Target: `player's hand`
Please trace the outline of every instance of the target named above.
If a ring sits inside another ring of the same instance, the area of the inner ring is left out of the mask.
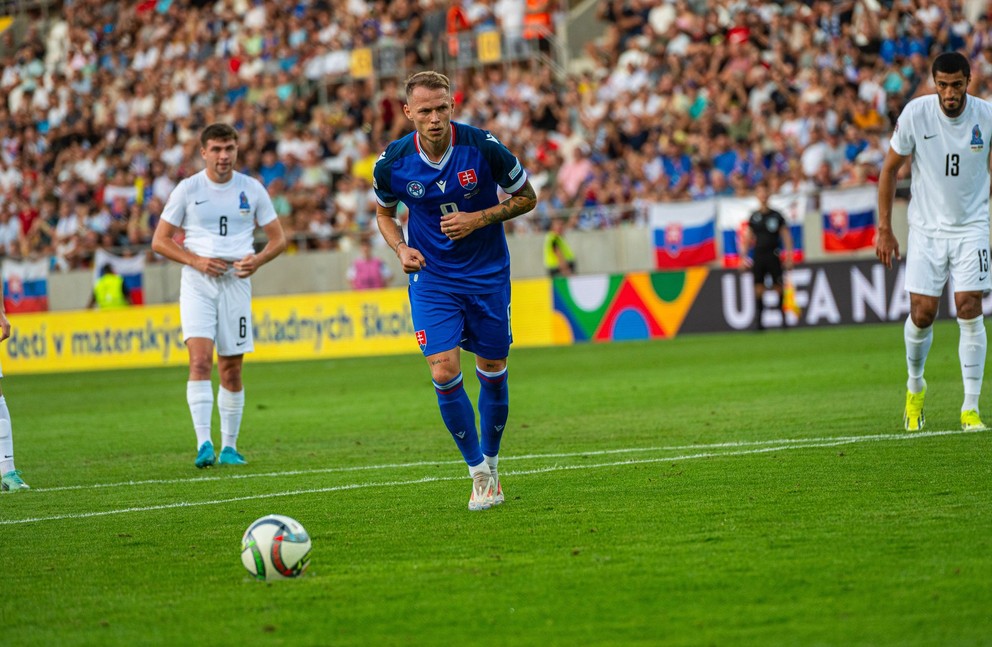
[[[426,259],[419,250],[402,243],[397,247],[397,255],[401,262],[404,272],[408,274],[419,272],[426,264]]]
[[[458,240],[464,238],[475,230],[478,226],[478,220],[472,217],[472,215],[465,212],[457,212],[448,214],[442,215],[440,225],[442,233],[451,240]]]
[[[884,264],[887,269],[891,269],[893,258],[900,261],[899,245],[896,238],[891,230],[880,230],[877,231],[876,242],[876,255],[880,261]]]
[[[260,266],[257,261],[255,254],[248,254],[240,260],[233,263],[233,265],[237,277],[242,278],[246,278],[251,276],[258,270]]]
[[[737,268],[740,273],[744,273],[750,270],[752,266],[752,261],[749,257],[745,256],[739,260]]]
[[[192,266],[199,271],[209,276],[218,277],[222,275],[227,271],[229,266],[227,261],[215,258],[197,257]]]
[[[11,334],[11,325],[4,312],[0,312],[0,342],[7,340]]]

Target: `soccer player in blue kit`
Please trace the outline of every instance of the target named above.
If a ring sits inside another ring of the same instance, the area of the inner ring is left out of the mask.
[[[415,131],[391,143],[375,164],[374,173],[378,228],[390,248],[395,251],[409,277],[409,298],[416,337],[429,365],[442,419],[467,463],[473,483],[468,510],[485,510],[504,501],[498,470],[498,450],[508,415],[507,359],[512,337],[510,326],[510,259],[502,223],[534,209],[537,197],[520,162],[496,137],[484,130],[450,120],[454,106],[449,79],[434,70],[411,75],[406,84],[405,116],[413,122]],[[474,408],[464,389],[460,360],[461,347],[475,354],[480,389],[478,404],[481,433],[476,432]],[[400,200],[409,208],[408,241],[394,217]],[[498,187],[510,196],[500,203]]]

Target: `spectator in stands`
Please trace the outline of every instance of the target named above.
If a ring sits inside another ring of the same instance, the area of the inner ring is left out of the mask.
[[[350,51],[359,46],[385,44],[402,48],[408,65],[432,59],[444,44],[445,2],[406,0],[380,5],[360,0],[334,6],[249,2],[243,10],[179,0],[165,13],[139,5],[77,0],[53,15],[50,36],[33,28],[7,58],[0,76],[0,192],[17,189],[17,216],[32,221],[45,195],[64,185],[85,188],[79,212],[92,216],[94,203],[123,195],[127,204],[149,198],[142,191],[166,200],[176,181],[201,169],[196,132],[214,118],[238,124],[253,143],[243,158],[245,172],[265,178],[273,165],[285,166],[283,190],[290,205],[306,200],[305,171],[310,126],[321,130],[318,160],[336,180],[360,173],[355,142],[369,141],[371,151],[406,132],[395,82],[359,83],[348,78]],[[599,159],[627,159],[640,147],[645,165],[654,164],[649,142],[686,136],[679,146],[695,165],[716,166],[728,177],[741,170],[749,186],[803,158],[815,129],[823,133],[807,156],[809,177],[821,175],[820,144],[832,130],[840,130],[848,165],[857,157],[849,144],[872,132],[886,132],[908,97],[928,89],[930,50],[963,48],[976,71],[973,93],[992,95],[992,28],[984,15],[969,25],[958,2],[866,3],[753,3],[649,2],[645,0],[601,0],[598,15],[608,24],[604,36],[589,43],[586,70],[552,79],[529,61],[513,66],[512,34],[535,36],[539,24],[553,29],[555,5],[539,0],[497,0],[489,11],[490,1],[455,3],[462,31],[495,23],[504,33],[504,61],[477,74],[469,65],[460,72],[453,94],[473,124],[500,131],[510,148],[526,152],[523,165],[540,172],[535,130],[559,131],[565,121],[572,132],[558,143],[566,164],[575,161],[570,150],[585,142]],[[603,177],[597,199],[688,199],[690,184],[654,167],[649,178],[652,183],[664,176],[667,187],[642,186],[632,179],[627,187]],[[831,163],[831,176],[817,182],[849,181],[861,171]],[[104,30],[101,17],[115,11],[114,30]],[[251,159],[254,150],[275,152],[260,160]],[[741,151],[747,151],[746,168],[738,166]],[[570,199],[585,199],[576,186]],[[112,244],[130,245],[118,234]],[[842,129],[849,121],[857,135]],[[731,131],[726,139],[714,127]]]
[[[373,255],[371,239],[364,235],[360,240],[359,254],[348,268],[346,276],[351,288],[355,290],[360,290],[382,288],[386,286],[392,277],[392,271],[383,260]]]
[[[14,203],[9,202],[4,205],[0,205],[0,254],[4,258],[20,259],[22,251],[22,236],[20,223],[14,214]]]

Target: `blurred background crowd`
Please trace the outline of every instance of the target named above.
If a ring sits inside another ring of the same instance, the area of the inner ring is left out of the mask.
[[[0,255],[50,259],[54,269],[88,268],[98,247],[121,253],[144,253],[165,202],[176,182],[202,168],[197,135],[206,124],[224,120],[240,130],[239,170],[257,177],[268,187],[295,251],[348,248],[375,231],[371,168],[385,144],[411,130],[402,112],[404,75],[427,67],[447,72],[454,82],[457,120],[489,129],[522,159],[540,196],[536,213],[507,224],[511,231],[546,230],[552,217],[569,215],[572,227],[601,228],[639,222],[648,203],[750,194],[764,180],[783,191],[875,182],[894,120],[907,100],[929,89],[929,63],[939,51],[960,50],[972,60],[972,94],[992,99],[992,29],[984,13],[969,21],[961,2],[950,0],[884,0],[777,2],[758,0],[600,0],[595,7],[599,36],[587,40],[579,54],[563,61],[555,39],[570,15],[568,7],[541,0],[142,0],[69,0],[31,9],[20,31],[10,26],[0,35]],[[492,63],[459,50],[484,33],[495,33],[506,56]],[[395,53],[386,76],[377,64],[371,75],[356,74],[354,52],[361,49]]]

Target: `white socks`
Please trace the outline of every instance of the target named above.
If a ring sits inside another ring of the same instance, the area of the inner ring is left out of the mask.
[[[211,421],[214,398],[210,379],[201,381],[188,381],[187,386],[187,398],[197,439],[197,449],[205,442],[211,441]],[[232,393],[220,385],[217,395],[217,403],[220,416],[222,447],[231,447],[235,449],[243,415],[244,403],[244,390]]]
[[[964,390],[964,399],[961,410],[979,410],[979,398],[982,386],[987,348],[987,334],[982,315],[968,320],[957,318],[960,330],[959,354]],[[922,390],[924,367],[932,342],[932,326],[922,330],[912,323],[911,318],[907,318],[904,329],[908,373],[907,388],[911,393],[918,393]]]
[[[982,315],[970,320],[957,319],[960,329],[959,352],[964,389],[964,400],[961,411],[972,410],[979,411],[979,397],[983,380],[983,376],[987,345],[987,335]]]
[[[13,444],[10,415],[4,396],[0,395],[0,474],[5,474],[15,469],[13,455]]]
[[[480,473],[491,474],[489,463],[485,460],[475,466],[469,466],[469,470],[470,476],[474,477]]]
[[[488,464],[490,468],[490,471],[495,471],[498,467],[498,460],[499,460],[498,456],[490,456],[484,455],[484,462]]]
[[[220,386],[218,391],[217,400],[221,426],[222,447],[230,447],[236,450],[236,445],[243,413],[245,398],[244,390],[236,392],[231,392]]]
[[[922,329],[917,327],[912,321],[911,317],[907,317],[904,329],[908,375],[907,386],[908,390],[913,393],[918,393],[922,391],[924,382],[923,381],[924,367],[933,340],[933,330],[932,326]]]
[[[211,421],[214,398],[210,379],[200,381],[187,381],[187,399],[197,439],[197,449],[205,442],[211,441]]]

